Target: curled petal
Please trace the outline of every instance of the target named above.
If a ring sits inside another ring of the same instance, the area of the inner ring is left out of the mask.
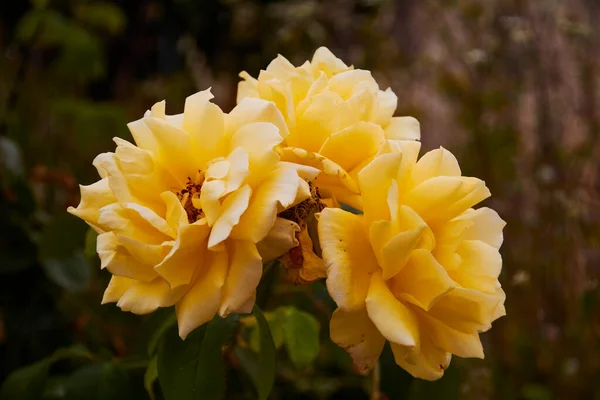
[[[365,309],[351,312],[344,311],[338,308],[334,312],[331,318],[330,325],[330,334],[332,341],[349,352],[354,362],[362,373],[368,372],[376,363],[383,349],[385,343],[385,339],[375,326],[369,317]]]
[[[378,268],[378,264],[369,242],[363,217],[338,209],[326,209],[321,212],[319,219],[318,231],[327,275],[327,286],[329,293],[341,309],[348,311],[359,309],[363,307],[369,288],[371,277]]]

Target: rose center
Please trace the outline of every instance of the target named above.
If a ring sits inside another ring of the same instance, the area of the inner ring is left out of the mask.
[[[199,169],[198,172],[193,180],[188,176],[187,179],[186,187],[178,192],[176,194],[187,214],[189,223],[193,223],[204,216],[204,214],[200,206],[200,197],[202,185],[204,181],[204,173]]]

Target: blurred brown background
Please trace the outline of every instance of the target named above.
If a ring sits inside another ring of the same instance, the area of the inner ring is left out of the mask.
[[[390,85],[399,97],[398,115],[412,115],[420,119],[425,150],[442,145],[456,154],[465,174],[484,178],[494,197],[486,202],[506,220],[502,282],[507,295],[507,314],[483,337],[486,360],[455,360],[446,377],[431,386],[384,374],[384,388],[405,384],[405,398],[434,398],[533,399],[600,398],[600,282],[600,0],[336,0],[314,1],[238,0],[165,0],[115,1],[35,0],[28,2],[1,2],[0,24],[0,382],[13,370],[45,357],[58,347],[80,342],[102,354],[120,357],[132,353],[140,319],[99,304],[106,277],[98,271],[93,254],[84,255],[85,227],[63,211],[78,202],[78,183],[89,184],[97,178],[91,162],[96,153],[113,150],[112,136],[130,138],[125,123],[138,118],[155,102],[166,98],[169,113],[181,112],[186,95],[212,86],[216,102],[227,111],[234,106],[238,72],[245,70],[254,75],[280,52],[297,66],[311,57],[314,50],[324,44],[347,63],[371,70],[383,89]],[[280,398],[360,398],[328,391],[291,384],[290,392],[278,391]],[[315,368],[309,378],[331,375]],[[346,373],[337,371],[331,377],[339,383]]]

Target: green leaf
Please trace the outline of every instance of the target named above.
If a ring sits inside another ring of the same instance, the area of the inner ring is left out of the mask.
[[[286,311],[284,307],[280,307],[275,312],[267,313],[269,312],[264,313],[265,317],[267,320],[273,339],[276,348],[279,349],[283,345],[284,337],[284,327],[286,315],[285,314]],[[260,346],[260,331],[257,325],[252,328],[250,332],[249,343],[252,350],[258,353]]]
[[[148,342],[148,355],[153,356],[156,352],[160,340],[167,330],[175,325],[177,321],[175,312],[170,312],[167,316],[158,326],[150,338]]]
[[[40,240],[40,251],[41,263],[45,273],[52,282],[69,291],[79,291],[85,288],[91,278],[91,266],[89,262],[84,256],[83,251],[85,236],[88,226],[81,221],[65,212],[57,215],[44,226]]]
[[[0,139],[0,168],[5,168],[11,172],[15,176],[22,177],[24,174],[23,158],[22,157],[21,152],[17,144],[12,140],[6,137],[2,136]]]
[[[155,400],[156,396],[154,392],[154,383],[158,378],[158,361],[157,357],[153,357],[150,362],[144,376],[144,386],[147,392],[151,399],[151,400]]]
[[[259,353],[257,358],[248,349],[236,348],[236,354],[240,364],[252,381],[257,391],[259,400],[266,400],[270,393],[274,382],[275,374],[276,350],[275,344],[267,321],[261,310],[255,305],[253,309],[253,313],[256,318],[259,332]]]
[[[103,363],[86,366],[74,372],[65,383],[66,399],[71,400],[78,400],[82,399],[93,400],[127,400],[131,399],[131,390],[128,377],[126,373],[118,364],[111,362]]]
[[[49,359],[45,359],[34,364],[17,370],[11,373],[5,381],[0,389],[0,400],[39,400],[44,392],[48,374],[48,370],[51,363]]]
[[[43,259],[42,265],[47,276],[50,280],[62,288],[72,292],[80,291],[86,288],[91,278],[91,268],[87,259],[84,257],[83,252],[79,251],[69,257],[58,259]]]
[[[319,333],[320,326],[318,321],[310,314],[292,307],[286,307],[285,320],[283,327],[284,337],[284,342],[290,359],[297,368],[303,368],[312,363],[317,356],[320,350]]]
[[[191,400],[200,398],[210,400],[223,398],[225,393],[225,367],[223,362],[221,350],[223,346],[231,340],[238,324],[237,315],[232,315],[224,319],[217,316],[210,322],[193,331],[184,341],[179,338],[176,326],[171,326],[163,336],[158,353],[158,376],[162,392],[166,400]]]
[[[96,242],[98,233],[91,228],[89,228],[86,233],[85,240],[84,250],[84,254],[88,259],[92,259],[96,258],[97,254],[96,249]]]
[[[202,398],[209,400],[214,399],[216,400],[224,398],[226,386],[225,371],[225,366],[222,355],[222,347],[230,341],[234,334],[239,322],[237,315],[231,315],[226,318],[215,317],[207,326],[199,357],[196,378],[196,385],[202,394]]]
[[[73,358],[91,358],[90,354],[84,347],[78,346],[69,347],[57,350],[53,355],[36,363],[19,369],[11,373],[4,382],[0,390],[0,400],[9,400],[18,399],[20,400],[39,399],[44,392],[48,375],[48,371],[51,364],[62,359]]]

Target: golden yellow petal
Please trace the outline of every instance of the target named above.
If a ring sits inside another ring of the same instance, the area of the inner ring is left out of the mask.
[[[438,319],[432,317],[423,311],[420,315],[421,320],[431,339],[435,346],[440,349],[464,358],[484,358],[483,347],[480,340],[479,335],[476,331],[469,332],[465,332],[455,329]]]
[[[223,317],[243,306],[244,304],[255,292],[262,275],[262,260],[258,252],[255,244],[249,241],[237,240],[229,240],[227,244],[230,260],[229,270],[223,290],[219,313]]]
[[[140,315],[151,313],[160,307],[168,307],[173,305],[182,298],[188,288],[182,287],[171,289],[166,281],[159,277],[150,282],[138,282],[134,284],[122,295],[116,305],[124,311],[128,311]]]
[[[451,358],[451,354],[442,350],[434,345],[427,335],[422,335],[420,348],[416,351],[412,348],[393,343],[391,343],[391,347],[396,363],[412,375],[417,378],[433,381],[442,377],[450,362]]]
[[[497,249],[499,249],[503,241],[503,235],[502,230],[506,224],[495,211],[486,207],[475,210],[471,209],[458,216],[453,220],[466,220],[471,222],[471,225],[465,231],[463,235],[463,240],[479,240]]]
[[[405,346],[412,347],[410,346],[419,347],[419,329],[417,317],[408,307],[395,297],[386,283],[382,278],[380,272],[375,272],[371,277],[368,294],[366,298],[366,309],[370,318],[383,336],[391,342]]]
[[[493,293],[485,293],[476,290],[463,288],[455,288],[439,299],[428,312],[431,316],[443,322],[454,329],[467,333],[480,332],[486,331],[494,320],[504,315],[503,304],[506,296],[500,287]]]
[[[238,84],[238,86],[236,102],[239,103],[246,97],[258,97],[258,81],[247,73],[246,71],[242,71],[239,75],[242,79]]]
[[[225,192],[226,188],[224,181],[218,180],[214,181],[206,182],[202,186],[200,198],[200,204],[209,225],[211,226],[215,223],[222,211],[220,199]]]
[[[418,185],[404,197],[403,203],[412,208],[429,224],[435,225],[450,220],[486,198],[489,197],[490,193],[484,182],[476,178],[439,176],[430,179]]]
[[[193,224],[180,225],[177,238],[171,250],[161,263],[157,264],[153,269],[173,288],[190,283],[197,268],[202,268],[204,255],[206,254],[206,239],[209,233],[210,229],[207,225],[205,220],[200,220]]]
[[[497,249],[483,242],[476,240],[468,240],[461,243],[457,250],[457,254],[461,257],[462,261],[457,269],[449,271],[451,277],[457,282],[466,288],[474,289],[493,294],[500,285],[498,279],[502,266],[502,259]]]
[[[197,168],[201,168],[212,159],[226,155],[225,120],[224,114],[218,106],[210,102],[213,96],[209,88],[188,97],[185,102],[183,117],[183,129],[189,136],[191,149]],[[194,171],[194,175],[186,175],[193,178],[196,171]]]
[[[357,174],[363,200],[363,212],[368,223],[378,220],[390,220],[390,213],[388,203],[388,192],[397,173],[402,157],[402,153],[391,153],[378,156]]]
[[[441,147],[439,149],[433,150],[423,155],[415,165],[412,170],[412,179],[414,184],[417,185],[429,179],[439,176],[450,176],[461,177],[461,171],[457,161],[453,154]]]
[[[238,224],[243,213],[247,210],[252,190],[249,185],[245,185],[240,188],[226,197],[221,206],[222,211],[211,230],[207,248],[212,249],[219,244],[226,240],[229,236],[234,226]]]
[[[319,151],[321,155],[331,160],[339,165],[348,172],[359,164],[365,159],[375,154],[383,141],[384,137],[384,133],[380,126],[372,123],[364,122],[360,122],[356,124],[331,135],[324,143]]]
[[[230,135],[236,132],[244,125],[254,122],[268,122],[274,125],[278,128],[279,134],[284,140],[289,134],[289,130],[283,115],[273,102],[255,98],[244,98],[239,103],[226,117],[226,130]]]
[[[435,259],[428,250],[418,249],[411,252],[405,267],[390,281],[390,286],[392,291],[398,298],[411,303],[425,310],[429,310],[439,298],[447,293],[452,289],[457,286],[450,278],[446,271]]]
[[[107,177],[87,186],[80,186],[81,194],[81,200],[77,208],[71,207],[67,209],[68,212],[82,219],[90,224],[98,231],[104,230],[102,226],[98,223],[99,215],[99,209],[117,201],[110,189]]]
[[[365,373],[369,371],[376,363],[383,349],[385,343],[385,339],[377,329],[369,317],[365,309],[352,312],[348,312],[338,308],[333,313],[330,322],[330,332],[331,340],[349,353],[360,372]]]
[[[384,129],[386,138],[394,140],[420,140],[421,136],[420,131],[420,125],[418,120],[413,117],[406,116],[404,117],[393,117]]]
[[[124,246],[120,244],[115,233],[111,231],[98,235],[97,242],[97,251],[101,261],[101,269],[107,268],[113,275],[126,277],[144,282],[149,282],[153,280],[158,276],[153,269],[153,265],[146,264],[134,258]]]
[[[325,264],[327,276],[327,287],[330,294],[339,307],[347,311],[363,308],[368,291],[372,274],[379,268],[375,256],[372,251],[363,217],[338,209],[325,209],[320,213],[318,229],[323,258]]]
[[[256,243],[262,240],[274,225],[277,214],[293,204],[296,198],[298,187],[298,174],[294,169],[283,166],[279,166],[272,171],[254,191],[247,210],[240,218],[239,222],[230,235],[234,238],[249,240]]]
[[[223,286],[227,275],[228,267],[228,256],[226,251],[214,252],[208,250],[203,270],[198,272],[195,281],[183,298],[176,305],[176,311],[179,329],[179,334],[184,340],[189,333],[199,326],[211,320],[219,310]]]
[[[139,281],[125,277],[117,276],[113,275],[110,280],[108,285],[104,293],[101,304],[104,304],[118,302],[125,292],[135,284],[139,282]]]
[[[274,150],[283,140],[277,127],[271,123],[263,122],[254,122],[244,126],[234,133],[231,139],[231,148],[241,147],[248,153],[249,159],[249,167],[252,179],[250,183],[252,187],[261,181],[264,177],[275,165],[279,160],[279,154]]]
[[[375,123],[382,126],[386,126],[391,123],[392,117],[396,110],[397,106],[397,101],[398,99],[395,93],[389,88],[384,91],[380,90],[377,91],[376,100],[374,111],[372,117],[371,115],[371,120]],[[415,140],[419,140],[418,136]]]

